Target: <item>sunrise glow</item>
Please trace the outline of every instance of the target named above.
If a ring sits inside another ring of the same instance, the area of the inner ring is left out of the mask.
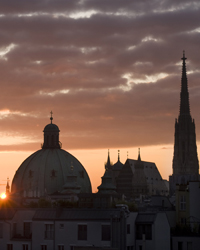
[[[1,199],[5,199],[6,198],[6,194],[5,193],[1,193],[1,197],[0,195]]]

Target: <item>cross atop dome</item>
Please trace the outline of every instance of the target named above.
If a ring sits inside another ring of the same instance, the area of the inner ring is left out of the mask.
[[[51,113],[50,121],[51,119],[51,125],[52,123],[53,117],[52,116],[53,112],[51,110],[50,115]]]

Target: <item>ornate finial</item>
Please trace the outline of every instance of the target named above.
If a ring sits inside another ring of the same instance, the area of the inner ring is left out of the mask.
[[[50,121],[51,119],[51,125],[52,123],[53,117],[52,116],[53,112],[51,110],[50,115],[51,113]]]
[[[120,161],[120,150],[118,150],[118,161]]]
[[[140,148],[138,148],[138,161],[141,161],[140,152]]]
[[[183,57],[181,58],[184,62],[187,58],[185,56],[185,51],[183,49]]]

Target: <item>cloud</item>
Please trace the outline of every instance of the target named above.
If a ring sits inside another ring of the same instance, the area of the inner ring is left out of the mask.
[[[198,109],[200,90],[198,82],[200,65],[199,55],[195,52],[199,50],[200,29],[199,2],[193,1],[188,4],[188,1],[130,1],[126,2],[117,0],[104,1],[100,0],[64,1],[28,1],[20,0],[16,3],[12,0],[0,2],[0,77],[0,112],[7,109],[9,114],[0,117],[0,128],[2,133],[12,139],[13,137],[24,138],[21,144],[7,144],[1,143],[0,150],[34,150],[39,149],[43,139],[43,128],[49,121],[49,112],[53,110],[55,123],[61,128],[61,140],[65,149],[126,147],[152,145],[169,144],[173,143],[174,129],[174,121],[178,116],[180,91],[182,50],[186,50],[188,75],[191,109],[192,116],[196,119],[196,125],[200,120]],[[197,140],[200,129],[197,124]]]

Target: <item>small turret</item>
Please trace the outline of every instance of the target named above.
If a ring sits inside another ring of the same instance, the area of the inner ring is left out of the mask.
[[[52,123],[53,118],[52,116],[53,112],[51,110],[51,118],[50,116],[51,123],[45,126],[44,131],[44,142],[42,146],[43,149],[60,148],[61,148],[61,143],[59,141],[59,134],[60,130],[59,130],[58,126]]]
[[[106,169],[104,174],[102,178],[101,176],[102,180],[102,182],[100,186],[97,187],[99,191],[97,192],[100,193],[115,194],[116,192],[116,186],[113,184],[112,179],[112,178],[109,173],[107,169]]]

